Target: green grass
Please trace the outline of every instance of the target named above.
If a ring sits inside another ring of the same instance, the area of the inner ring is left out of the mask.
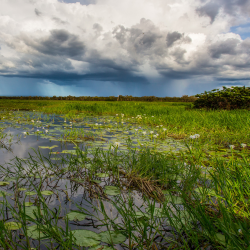
[[[91,134],[79,129],[63,130],[62,138],[75,141],[84,137],[84,133],[95,140],[101,138],[101,132],[107,129],[124,131],[122,121],[137,127],[142,126],[148,137],[151,130],[160,135],[154,141],[157,143],[171,137],[186,144],[187,151],[161,153],[154,149],[128,147],[127,151],[120,151],[118,146],[105,151],[101,148],[81,150],[77,147],[75,152],[61,153],[60,160],[53,160],[54,154],[47,158],[39,151],[28,159],[15,158],[11,163],[1,166],[0,175],[2,181],[9,183],[1,187],[4,192],[0,209],[1,222],[0,245],[3,249],[28,249],[32,247],[43,249],[84,249],[85,245],[76,236],[84,232],[73,231],[78,228],[97,232],[97,235],[91,232],[88,241],[93,242],[93,247],[101,243],[106,248],[113,248],[116,238],[111,236],[115,230],[120,246],[125,249],[206,249],[209,245],[214,249],[249,249],[250,237],[250,209],[249,131],[250,119],[248,110],[215,111],[193,110],[180,103],[145,103],[122,102],[110,103],[43,101],[14,101],[4,100],[0,105],[4,109],[26,109],[59,114],[73,124],[84,121],[86,116],[113,115],[112,122],[99,127],[100,133]],[[32,202],[38,209],[36,214],[27,215],[25,202]],[[70,212],[69,207],[84,218],[83,221],[73,221],[66,215]],[[13,114],[6,111],[0,115],[2,121],[12,118]],[[19,114],[20,123],[25,122],[32,124],[32,116],[23,117]],[[31,225],[37,225],[38,236],[32,240]],[[10,230],[7,223],[12,221],[22,224],[11,225],[18,230]],[[34,196],[25,195],[26,191],[36,192]],[[81,201],[75,198],[83,189]],[[45,196],[43,191],[53,191],[52,195]],[[189,138],[196,133],[200,135],[195,139]],[[18,191],[21,187],[27,190]],[[47,123],[53,118],[48,117]],[[138,192],[140,199],[134,193]],[[56,200],[57,206],[52,205]],[[128,146],[131,142],[128,137]],[[48,241],[42,238],[49,237]],[[37,120],[41,118],[38,113]]]

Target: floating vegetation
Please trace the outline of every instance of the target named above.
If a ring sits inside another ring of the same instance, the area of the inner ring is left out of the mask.
[[[3,146],[0,152],[1,156],[0,171],[0,212],[1,220],[0,247],[4,249],[15,249],[16,245],[21,249],[82,249],[86,247],[90,250],[135,249],[247,249],[249,245],[250,214],[249,143],[247,135],[249,127],[249,114],[244,111],[198,111],[186,110],[184,105],[170,107],[163,103],[148,105],[141,103],[120,104],[102,103],[107,111],[106,116],[88,116],[84,113],[71,112],[68,105],[65,112],[46,106],[46,112],[1,111],[1,130],[3,141],[11,138],[11,151]],[[61,115],[48,114],[52,111]],[[144,111],[138,115],[138,110]],[[99,106],[93,110],[100,110]],[[11,133],[6,136],[7,130]]]

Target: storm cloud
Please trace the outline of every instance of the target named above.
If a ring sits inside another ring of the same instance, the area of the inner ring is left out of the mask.
[[[249,0],[212,0],[208,1],[198,0],[181,1],[176,2],[169,0],[141,0],[135,1],[127,0],[126,4],[113,0],[66,0],[62,1],[50,0],[31,1],[27,0],[3,0],[0,17],[0,75],[6,77],[16,77],[53,80],[58,85],[69,85],[72,80],[76,85],[81,81],[115,82],[141,84],[153,84],[157,82],[167,83],[173,80],[208,79],[214,79],[218,81],[240,81],[250,79],[250,61],[249,57],[250,47],[250,38],[242,40],[240,36],[229,31],[231,26],[235,25],[247,19],[249,15]]]

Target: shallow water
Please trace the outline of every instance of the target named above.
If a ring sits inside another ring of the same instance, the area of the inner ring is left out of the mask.
[[[11,146],[9,150],[2,148],[0,151],[0,163],[4,168],[14,172],[7,176],[2,174],[1,181],[7,181],[11,184],[5,186],[1,186],[0,190],[7,192],[11,194],[7,199],[13,207],[14,205],[13,196],[17,186],[27,189],[20,192],[20,200],[30,201],[36,205],[36,195],[32,196],[25,196],[26,191],[34,191],[34,186],[38,187],[42,177],[42,190],[54,191],[54,195],[44,196],[49,209],[56,211],[61,207],[60,216],[62,218],[71,210],[79,210],[77,204],[89,211],[92,215],[97,215],[103,220],[103,215],[95,211],[90,206],[94,205],[99,206],[98,198],[93,196],[93,190],[107,186],[116,186],[117,184],[111,176],[105,177],[92,176],[93,179],[99,181],[93,189],[90,186],[75,180],[71,172],[60,173],[60,169],[65,169],[69,166],[61,161],[61,157],[69,157],[72,155],[77,159],[76,144],[83,152],[86,148],[101,148],[107,151],[110,149],[117,149],[123,152],[128,152],[130,147],[140,149],[146,147],[163,152],[185,150],[187,149],[182,142],[169,138],[161,140],[152,136],[164,132],[163,127],[153,128],[147,128],[124,119],[124,121],[115,117],[82,117],[75,121],[67,120],[63,117],[55,115],[48,116],[40,113],[28,112],[11,112],[7,114],[4,112],[4,119],[1,113],[0,129],[9,134],[9,138],[13,137]],[[87,229],[99,233],[107,228],[96,228],[101,223],[88,216],[86,220],[79,222],[70,221],[70,229]],[[32,161],[29,160],[30,156],[36,156],[36,152],[32,148],[40,151],[43,157],[50,158],[53,164],[53,168],[58,168],[46,172],[44,167],[49,167],[49,162],[42,164],[38,163],[34,170],[31,170]],[[109,199],[116,200],[116,196],[108,195],[108,199],[104,199],[103,202],[108,216],[115,218],[116,210],[111,204]],[[132,194],[134,205],[140,207],[144,205],[142,209],[144,213],[146,208],[141,194],[134,190]],[[19,173],[14,171],[15,167],[13,158],[27,159],[22,164],[24,170],[29,172]],[[94,157],[90,152],[85,163],[79,160],[76,166],[83,164],[87,167]],[[58,225],[65,229],[65,224],[64,220],[60,219]],[[128,199],[128,192],[124,189],[122,193],[124,199]],[[87,168],[86,172],[82,172],[82,177],[86,179],[89,170]],[[18,175],[21,179],[17,181],[10,179]],[[121,221],[121,217],[117,217],[117,223]],[[116,249],[122,249],[121,245],[117,245]],[[156,202],[155,206],[160,208],[160,204]],[[50,149],[41,147],[54,147]],[[11,219],[11,213],[7,214]],[[38,241],[34,241],[35,247]],[[20,140],[15,139],[18,135]],[[54,176],[49,176],[52,172]],[[149,131],[153,131],[152,135]],[[128,243],[127,239],[124,243]],[[44,245],[41,249],[45,249]],[[182,209],[181,205],[178,206]]]

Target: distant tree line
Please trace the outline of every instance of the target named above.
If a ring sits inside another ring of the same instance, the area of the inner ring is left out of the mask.
[[[51,97],[31,96],[0,96],[0,99],[10,99],[31,100],[60,100],[81,101],[134,101],[155,102],[193,102],[198,99],[194,96],[183,95],[182,97],[161,97],[149,96],[135,97],[126,95],[126,96],[119,95],[118,97],[113,96],[105,97],[100,97],[94,96],[96,97],[86,96],[82,96],[78,97],[72,96],[68,95],[70,96],[55,96]]]

